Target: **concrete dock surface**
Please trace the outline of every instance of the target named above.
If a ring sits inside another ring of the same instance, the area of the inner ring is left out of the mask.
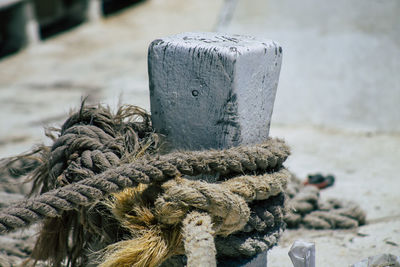
[[[27,151],[39,143],[51,143],[44,136],[43,127],[61,125],[71,109],[77,109],[83,97],[88,96],[88,103],[105,103],[115,110],[119,103],[137,105],[149,110],[150,105],[147,72],[147,47],[152,40],[173,34],[190,31],[218,31],[266,37],[279,42],[283,48],[283,62],[271,127],[270,136],[283,137],[292,148],[292,154],[286,163],[287,167],[301,178],[305,178],[307,174],[319,172],[336,176],[335,186],[320,191],[323,199],[331,197],[352,200],[360,204],[367,214],[367,225],[351,230],[286,230],[277,246],[268,252],[268,266],[292,266],[287,253],[293,242],[298,239],[316,243],[316,266],[347,266],[373,255],[388,253],[400,256],[400,108],[400,33],[400,2],[395,0],[380,1],[376,0],[327,1],[309,0],[300,1],[290,0],[213,0],[200,1],[188,0],[147,0],[94,23],[86,23],[0,60],[0,158]]]

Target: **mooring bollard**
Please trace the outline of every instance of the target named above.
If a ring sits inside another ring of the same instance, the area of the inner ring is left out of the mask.
[[[268,137],[271,117],[280,71],[282,56],[282,48],[275,42],[247,36],[231,35],[215,33],[184,33],[152,41],[150,46],[148,59],[149,69],[151,109],[153,126],[156,131],[165,135],[166,139],[173,149],[199,150],[206,149],[221,149],[246,144],[253,144],[260,143]],[[267,252],[248,260],[234,262],[232,266],[267,266]]]

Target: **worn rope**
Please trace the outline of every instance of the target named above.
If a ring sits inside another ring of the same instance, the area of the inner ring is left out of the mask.
[[[285,200],[283,193],[277,195],[264,200],[254,201],[248,204],[250,208],[250,216],[246,225],[239,231],[226,236],[216,235],[214,238],[215,246],[217,250],[217,262],[228,262],[238,258],[246,258],[254,256],[273,247],[277,242],[284,228],[285,228],[283,220],[285,212],[284,204]],[[177,267],[188,266],[188,261],[187,256],[180,256],[178,255],[167,259],[161,266],[164,267],[168,267],[172,266]]]
[[[92,262],[103,267],[128,266],[182,266],[215,265],[217,261],[239,257],[251,257],[274,246],[284,228],[284,217],[290,226],[289,216],[299,215],[304,226],[311,221],[326,228],[326,221],[338,227],[344,227],[348,222],[339,222],[338,218],[352,216],[348,209],[340,209],[338,202],[327,202],[324,207],[314,193],[310,194],[302,193],[303,188],[290,186],[286,193],[296,201],[288,201],[292,209],[285,218],[285,191],[290,173],[281,166],[289,154],[289,148],[280,139],[268,139],[263,144],[215,151],[177,152],[161,155],[157,135],[152,132],[149,114],[134,106],[122,107],[114,115],[105,107],[87,107],[83,105],[79,111],[71,115],[58,132],[59,136],[48,135],[54,139],[53,145],[39,150],[41,164],[34,171],[32,193],[39,192],[38,196],[16,203],[0,210],[0,234],[25,227],[44,219],[44,223],[32,255],[33,260],[48,260],[52,266],[61,266],[66,258],[69,266],[86,266]],[[193,180],[193,176],[216,175],[220,178],[215,183]],[[187,254],[187,260],[178,255]],[[101,258],[97,262],[90,257]],[[300,215],[292,211],[303,211]],[[205,237],[199,240],[196,236]]]
[[[108,161],[112,168],[128,163],[149,159],[157,160],[159,155],[150,151],[161,151],[154,145],[156,137],[148,131],[152,129],[148,126],[149,117],[133,108],[131,112],[121,112],[113,117],[106,109],[83,109],[75,114],[65,123],[60,132],[60,137],[56,139],[49,154],[44,157],[50,160],[35,173],[36,189],[43,193],[53,188],[64,187],[71,183],[76,183],[87,178],[93,177],[104,172],[101,166],[106,166],[107,162],[102,164],[99,159],[101,155],[106,158],[106,153],[113,153],[121,161]],[[85,265],[91,261],[86,255],[90,255],[85,250],[96,246],[98,251],[107,246],[112,250],[119,246],[121,238],[128,239],[138,235],[115,226],[126,224],[112,218],[103,203],[104,198],[91,205],[77,208],[73,210],[61,212],[59,217],[46,219],[33,253],[33,258],[40,260],[50,259],[52,265],[59,265],[63,259],[68,258],[72,265]],[[220,154],[210,161],[211,151],[197,153],[200,157],[199,162],[194,168],[185,164],[185,160],[193,161],[189,156],[183,160],[178,157],[176,162],[171,163],[176,166],[181,165],[182,172],[170,175],[194,176],[200,174],[212,174],[217,173],[222,180],[245,174],[261,174],[278,170],[289,153],[288,148],[284,145],[275,144],[283,141],[273,140],[262,153],[268,155],[266,161],[263,156],[247,154],[247,159],[238,153],[229,155],[225,158]],[[135,262],[156,262],[160,259],[158,254],[152,254],[152,260],[138,260],[137,255],[147,253],[133,248],[130,252],[131,257],[108,256],[104,263],[113,258],[119,258],[125,260],[136,258]],[[161,181],[150,181],[150,187],[152,192],[152,199],[156,199],[157,192],[162,194]],[[132,114],[141,118],[142,123],[137,126],[137,122],[127,123],[120,120]],[[164,236],[165,230],[149,231],[151,236],[158,235],[175,240],[178,235]],[[143,241],[141,246],[136,245],[141,239],[135,237],[131,247],[153,247],[148,243]],[[171,247],[168,242],[159,247],[160,251],[170,251]],[[75,246],[65,245],[63,241],[68,235],[71,239]],[[100,138],[93,131],[100,132],[106,142],[99,142]],[[152,244],[163,244],[159,239],[149,238],[160,241]],[[88,126],[97,130],[84,130]],[[132,142],[138,145],[129,149]],[[242,164],[236,164],[239,156]],[[149,217],[156,218],[155,213]],[[150,227],[158,227],[157,224]],[[111,137],[105,138],[106,134]],[[122,109],[128,111],[131,109]]]
[[[33,185],[32,192],[40,191],[40,193],[44,193],[52,189],[84,179],[92,177],[96,174],[98,174],[113,166],[117,166],[124,162],[128,162],[144,148],[148,151],[154,150],[158,143],[157,135],[153,134],[150,122],[150,117],[145,110],[135,106],[128,105],[119,108],[115,115],[108,108],[101,106],[85,106],[83,102],[81,108],[78,112],[71,115],[63,125],[61,129],[54,129],[61,135],[57,138],[50,130],[45,134],[54,140],[54,144],[49,148],[44,147],[41,151],[43,163],[33,174]]]
[[[153,208],[149,208],[143,203],[144,193],[137,195],[136,191],[118,194],[113,208],[114,214],[126,228],[131,230],[132,236],[147,236],[155,231],[165,232],[157,229],[172,229],[183,222],[182,232],[178,231],[177,236],[183,235],[185,250],[188,255],[188,263],[194,264],[189,266],[199,266],[199,255],[207,254],[211,250],[215,250],[213,241],[211,247],[204,244],[210,244],[210,236],[227,236],[244,228],[250,217],[250,209],[246,202],[251,202],[265,200],[284,192],[289,174],[287,170],[282,169],[274,173],[255,176],[239,176],[217,184],[209,183],[203,181],[191,180],[179,177],[162,184],[161,188],[163,192],[156,200]],[[156,256],[150,256],[144,251],[139,253],[136,248],[147,247],[148,240],[138,244],[138,239],[133,239],[131,246],[128,240],[114,252],[116,246],[112,246],[112,250],[101,266],[106,267],[119,266],[126,262],[114,261],[122,255],[126,255],[122,259],[131,258],[137,259],[132,262],[133,266],[146,266],[151,259],[165,260],[172,252],[164,246],[155,246],[159,252]],[[206,223],[200,228],[194,226],[191,220],[193,211],[205,212],[212,223]],[[205,232],[198,237],[190,234],[202,228]],[[200,237],[208,236],[206,242],[201,242]],[[200,251],[187,251],[197,246]],[[204,257],[203,261],[210,263],[210,259]],[[144,221],[146,217],[155,219]],[[142,262],[146,264],[141,265],[134,262]],[[172,243],[167,239],[164,244]],[[265,229],[257,229],[261,232],[265,232]],[[168,232],[174,232],[175,230],[164,230]],[[136,198],[130,205],[129,201]],[[145,224],[145,229],[141,226]],[[265,245],[264,249],[269,248]],[[132,252],[131,248],[135,248]]]
[[[265,251],[273,247],[277,242],[282,232],[285,228],[283,219],[286,211],[284,206],[285,198],[283,193],[281,193],[265,200],[255,201],[249,205],[251,212],[248,222],[242,230],[225,237],[219,235],[215,240],[219,259],[223,262],[226,258],[228,259],[237,258],[239,254],[242,257],[251,257],[263,251]]]
[[[195,181],[184,179],[175,179],[167,182],[162,185],[164,192],[155,202],[155,208],[158,219],[161,223],[170,224],[176,224],[182,221],[187,212],[192,208],[194,208],[206,211],[212,216],[215,230],[219,235],[226,236],[243,228],[249,220],[250,214],[250,210],[246,203],[255,200],[264,200],[276,195],[284,191],[289,175],[288,171],[283,169],[275,173],[256,176],[241,176],[230,179],[220,184],[212,184],[201,181]]]
[[[288,154],[288,149],[283,142],[270,139],[264,145],[234,148],[223,151],[178,152],[152,159],[141,159],[134,162],[109,169],[100,174],[43,194],[37,197],[16,203],[0,211],[0,233],[8,232],[20,228],[25,227],[46,217],[58,217],[61,212],[76,209],[81,206],[86,206],[112,193],[127,187],[133,187],[140,183],[147,184],[154,182],[162,182],[177,176],[222,173],[226,175],[232,173],[239,173],[249,171],[261,171],[280,166]]]
[[[291,175],[288,187],[287,186],[286,192],[288,196],[288,212],[285,216],[285,220],[289,228],[297,228],[301,226],[312,229],[344,229],[355,228],[366,223],[366,215],[359,205],[354,202],[336,199],[329,199],[326,201],[321,201],[319,194],[319,189],[311,185],[305,186],[301,184],[300,180],[293,175]]]
[[[215,233],[212,228],[212,220],[210,216],[206,213],[200,213],[195,211],[188,214],[183,222],[183,230],[182,228],[185,249],[188,253],[186,254],[187,258],[187,266],[216,266],[216,251],[213,237]]]

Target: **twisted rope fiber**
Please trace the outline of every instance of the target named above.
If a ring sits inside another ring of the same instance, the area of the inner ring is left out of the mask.
[[[359,205],[353,202],[340,199],[331,198],[326,201],[321,201],[319,194],[319,189],[313,186],[304,186],[299,179],[292,174],[289,179],[288,187],[285,190],[288,197],[288,211],[285,216],[285,221],[290,228],[297,228],[301,226],[312,229],[344,229],[355,228],[366,223],[366,213],[361,209]]]
[[[270,174],[255,176],[239,176],[218,184],[212,184],[200,181],[193,181],[185,179],[177,179],[166,182],[162,186],[164,194],[157,198],[155,205],[155,209],[160,222],[166,224],[176,224],[182,221],[187,212],[193,207],[208,212],[213,218],[213,226],[216,232],[220,235],[226,236],[234,232],[243,228],[249,220],[250,214],[250,210],[246,202],[251,202],[255,200],[265,200],[282,192],[286,186],[288,174],[288,170],[282,169],[280,171]]]
[[[86,250],[100,243],[96,250],[102,253],[102,266],[119,266],[123,265],[150,266],[180,266],[187,263],[191,266],[214,265],[216,251],[217,261],[241,256],[250,257],[275,245],[284,227],[284,220],[292,227],[304,226],[318,229],[354,227],[365,222],[365,213],[355,204],[336,200],[320,201],[318,191],[311,187],[305,187],[281,166],[289,154],[289,148],[279,139],[270,139],[260,145],[249,147],[241,147],[224,151],[178,152],[159,156],[158,137],[152,131],[148,114],[139,108],[131,106],[120,108],[115,115],[103,107],[86,107],[82,105],[80,111],[72,115],[62,127],[58,138],[48,134],[54,141],[53,147],[39,149],[43,162],[34,172],[33,192],[40,191],[41,195],[13,205],[0,211],[0,233],[9,232],[43,219],[45,222],[33,252],[33,258],[37,260],[50,260],[53,266],[61,266],[61,262],[67,257],[69,266],[87,266],[91,261]],[[221,180],[214,184],[182,178],[217,173]],[[285,201],[284,192],[288,178],[292,178],[285,193],[289,196],[290,212],[285,215]],[[74,246],[70,247],[64,243],[72,237]],[[201,233],[202,239],[192,239],[195,232]],[[187,254],[187,262],[176,255]],[[112,201],[106,196],[119,191],[111,196]],[[122,225],[122,230],[115,225]]]
[[[146,147],[147,152],[154,150],[158,144],[157,135],[153,134],[150,122],[150,116],[143,110],[135,106],[128,105],[120,107],[114,116],[107,107],[99,106],[85,106],[83,102],[80,110],[70,116],[59,131],[60,135],[58,138],[48,131],[46,135],[53,139],[54,143],[51,149],[47,148],[41,149],[43,165],[35,171],[33,175],[33,185],[32,192],[40,191],[40,193],[44,193],[52,189],[84,179],[91,177],[104,171],[112,166],[117,166],[125,162],[129,162],[132,156],[136,156],[136,154]]]
[[[225,175],[236,173],[263,171],[280,166],[289,154],[288,149],[282,141],[271,139],[261,145],[257,146],[233,148],[223,151],[178,152],[163,156],[159,156],[158,159],[142,159],[107,170],[97,175],[43,194],[37,197],[16,203],[0,211],[0,234],[20,228],[25,227],[46,217],[58,217],[62,211],[77,209],[81,206],[86,206],[102,198],[111,193],[119,191],[124,188],[136,186],[140,183],[147,184],[157,182],[162,182],[177,176],[221,173]]]
[[[16,160],[20,161],[32,157],[39,165],[30,176],[33,183],[31,195],[37,192],[45,193],[52,189],[58,188],[99,174],[110,166],[117,166],[123,163],[131,162],[143,154],[152,154],[158,150],[158,136],[152,132],[149,113],[137,107],[128,105],[120,107],[114,115],[109,108],[102,106],[85,106],[83,101],[80,110],[70,116],[61,129],[49,128],[45,134],[54,141],[53,147],[41,146],[32,152],[6,160],[2,165],[6,167]],[[31,255],[35,260],[48,260],[51,265],[60,266],[64,259],[68,260],[68,266],[75,266],[79,264],[86,266],[85,248],[98,239],[106,245],[117,240],[111,240],[112,234],[103,231],[103,233],[95,232],[89,227],[103,227],[114,221],[103,222],[107,216],[103,216],[105,211],[101,201],[97,201],[89,207],[82,207],[75,210],[61,212],[60,216],[52,218],[47,217],[44,222]],[[109,231],[115,232],[115,227]]]
[[[228,236],[217,236],[215,243],[218,253],[218,257],[224,262],[240,255],[243,257],[251,257],[274,246],[277,242],[284,228],[285,230],[284,216],[286,209],[284,205],[285,199],[284,194],[281,193],[277,195],[264,200],[252,202],[249,206],[251,211],[250,217],[244,228],[239,232],[234,233]]]
[[[214,235],[215,247],[217,251],[217,260],[224,263],[237,261],[237,257],[244,258],[251,257],[261,252],[268,250],[276,244],[284,228],[284,224],[283,219],[285,212],[284,202],[285,198],[283,192],[264,200],[255,200],[248,204],[250,211],[250,216],[248,222],[240,231],[232,233],[228,236]],[[178,255],[167,259],[161,266],[166,267],[177,266],[175,267],[189,266],[188,263],[192,260],[199,259],[199,257],[188,255],[186,257]],[[191,232],[198,231],[194,228],[183,224],[183,229],[191,229]],[[201,265],[203,261],[194,261],[197,263],[192,266],[208,266],[206,265]],[[215,233],[215,228],[205,227],[210,232]],[[185,236],[185,231],[182,238],[190,240],[190,236]],[[184,221],[184,224],[188,217],[194,218],[190,212]],[[196,255],[202,255],[203,250],[199,250]],[[199,238],[199,245],[205,244]],[[201,220],[201,217],[193,216],[197,220]],[[206,226],[202,224],[198,226],[202,228]],[[205,250],[210,252],[211,246]],[[213,259],[204,258],[205,261]]]
[[[187,265],[190,266],[216,266],[216,250],[213,237],[215,233],[212,229],[212,220],[210,216],[206,213],[201,213],[194,211],[187,215],[183,223],[183,236],[185,248],[185,251],[187,251],[187,256],[188,260]]]
[[[154,217],[157,224],[153,225],[148,222],[144,222],[149,225],[145,229],[146,236],[156,228],[159,233],[161,228],[170,229],[178,225],[183,221],[183,237],[186,249],[190,249],[194,247],[202,248],[208,251],[215,246],[204,248],[203,240],[209,245],[211,236],[215,235],[226,236],[243,228],[249,220],[250,210],[246,202],[251,202],[255,200],[265,200],[284,191],[289,174],[287,170],[282,169],[274,173],[256,176],[241,176],[230,179],[218,184],[207,183],[202,181],[195,181],[177,177],[162,184],[163,194],[156,199],[154,209],[148,209],[144,204],[136,205],[136,212],[131,210],[127,212],[126,208],[116,207],[115,205],[127,206],[132,210],[132,205],[124,204],[126,198],[133,199],[128,193],[121,193],[114,205],[114,214],[122,223],[132,230],[132,236],[144,235],[137,231],[139,220],[143,223],[145,217]],[[147,241],[126,241],[122,244],[112,246],[111,252],[106,254],[106,260],[100,265],[106,267],[113,266],[120,266],[126,263],[126,259],[132,258],[131,264],[137,262],[143,262],[143,266],[152,266],[161,264],[164,260],[172,254],[183,254],[178,251],[172,252],[173,248],[167,248],[169,243],[167,238],[165,246],[155,245],[152,250],[161,251],[155,256],[146,251],[140,251],[139,248],[148,248]],[[205,230],[204,235],[207,240],[188,234],[195,232],[199,228],[192,224],[189,218],[194,216],[192,210],[200,210],[206,212],[213,224],[199,221]],[[188,263],[194,264],[188,266],[202,266],[202,259],[209,263],[216,260],[204,259],[201,255],[209,253],[201,250],[187,251]],[[179,228],[170,231],[178,231],[174,240],[182,238]],[[133,220],[129,214],[135,214]],[[215,253],[207,256],[212,258]],[[155,257],[159,260],[154,263]]]
[[[61,266],[64,259],[68,259],[68,266],[85,266],[91,262],[87,249],[100,244],[98,251],[107,246],[107,253],[104,253],[103,266],[119,266],[124,264],[142,266],[156,266],[170,256],[185,253],[183,249],[179,250],[182,238],[180,225],[162,224],[158,210],[150,210],[131,201],[129,207],[119,216],[112,217],[109,211],[104,206],[105,196],[124,188],[148,183],[153,198],[157,198],[157,192],[162,193],[163,182],[174,177],[186,175],[193,176],[201,174],[219,174],[222,180],[231,178],[239,174],[260,174],[277,171],[289,154],[289,148],[280,140],[268,140],[259,146],[231,149],[228,154],[221,151],[209,151],[185,153],[172,153],[163,157],[153,153],[159,151],[157,147],[157,136],[151,133],[148,114],[135,107],[121,108],[114,117],[107,109],[100,107],[86,107],[82,105],[81,110],[71,116],[63,126],[59,138],[53,137],[54,143],[52,147],[41,150],[43,164],[34,173],[34,192],[39,191],[43,194],[26,202],[7,209],[17,213],[5,226],[14,229],[32,223],[27,219],[37,219],[46,218],[32,255],[35,260],[49,260],[53,266]],[[252,214],[248,217],[248,208],[241,198],[225,190],[223,195],[228,197],[227,201],[237,201],[240,205],[231,204],[231,208],[242,207],[239,213],[246,218],[233,223],[223,219],[220,214],[215,214],[211,217],[216,223],[222,225],[227,224],[229,230],[219,231],[218,234],[226,234],[242,227],[248,218],[254,218]],[[262,197],[262,190],[276,190],[273,184],[265,184],[258,189],[251,183],[252,175],[247,178],[232,180],[235,184],[232,188],[240,187],[241,181],[247,202]],[[135,209],[148,210],[136,219],[140,224],[125,221],[127,214],[135,213]],[[198,205],[185,201],[180,201],[186,205],[201,209]],[[126,243],[131,244],[129,253],[122,249]],[[267,233],[265,228],[255,227],[266,235],[275,233]],[[25,203],[37,210],[24,210]],[[187,212],[186,208],[178,207],[176,211]],[[199,194],[208,197],[207,189]],[[249,235],[258,233],[253,227]],[[69,246],[67,242],[71,237],[73,246]],[[117,259],[118,263],[113,265],[111,259]],[[130,117],[139,117],[139,122]],[[137,199],[128,194],[128,199]],[[278,228],[283,226],[281,218]],[[148,226],[144,229],[140,228],[143,224]],[[125,230],[121,229],[116,225],[122,225]],[[146,218],[156,218],[147,222]],[[34,203],[38,198],[40,203]],[[251,229],[247,224],[245,229]]]

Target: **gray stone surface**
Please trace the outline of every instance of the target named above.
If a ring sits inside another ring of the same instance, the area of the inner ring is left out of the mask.
[[[341,0],[331,1],[309,0],[298,1],[294,0],[240,0],[230,23],[223,31],[238,34],[249,34],[254,36],[267,37],[280,42],[286,51],[282,67],[272,123],[283,125],[307,125],[320,126],[358,132],[368,131],[375,132],[400,132],[400,114],[399,110],[400,96],[400,22],[400,0]]]
[[[268,135],[270,123],[282,59],[282,49],[276,42],[245,36],[210,33],[185,33],[153,41],[149,48],[149,72],[151,107],[153,126],[157,131],[166,135],[168,140],[174,148],[191,149],[225,148],[242,144],[251,144],[262,142]]]

